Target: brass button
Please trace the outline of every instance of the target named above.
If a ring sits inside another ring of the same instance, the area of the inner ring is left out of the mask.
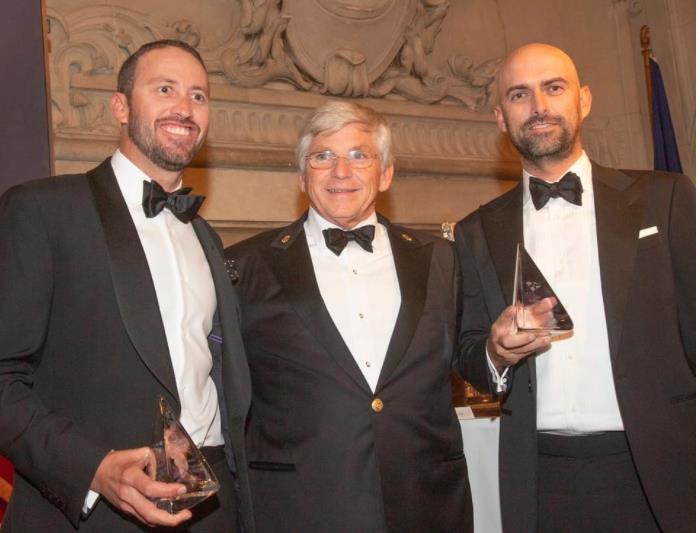
[[[380,412],[383,410],[384,406],[383,402],[380,398],[375,398],[372,402],[371,404],[372,408],[375,412]]]

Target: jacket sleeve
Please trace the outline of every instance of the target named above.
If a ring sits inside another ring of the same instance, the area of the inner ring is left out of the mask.
[[[70,419],[50,410],[34,389],[35,375],[44,358],[53,356],[50,346],[45,345],[50,318],[54,285],[54,261],[46,222],[30,187],[20,186],[9,190],[0,199],[0,306],[0,452],[13,463],[18,473],[30,481],[52,503],[64,512],[77,528],[82,506],[97,466],[108,450],[83,437]]]
[[[695,368],[696,322],[695,295],[696,283],[695,242],[695,187],[686,176],[678,175],[674,185],[669,216],[669,241],[675,286],[676,301],[678,309],[680,330],[686,354],[690,364]]]
[[[475,213],[455,226],[455,240],[459,271],[459,284],[461,296],[459,303],[457,348],[458,368],[463,378],[482,392],[493,392],[493,384],[486,359],[486,343],[492,322],[496,319],[489,312],[484,291],[491,289],[483,285],[475,254],[474,239],[479,238],[480,232],[476,231],[478,224],[478,215]]]

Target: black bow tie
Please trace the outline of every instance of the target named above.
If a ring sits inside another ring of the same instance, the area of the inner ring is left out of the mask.
[[[372,242],[374,237],[375,229],[374,225],[367,225],[353,230],[344,230],[337,228],[328,228],[323,231],[324,238],[327,246],[332,252],[339,256],[346,246],[349,240],[355,240],[365,251],[373,253]]]
[[[152,218],[159,214],[164,208],[168,208],[174,215],[179,220],[184,223],[191,221],[196,215],[205,197],[201,196],[189,195],[192,189],[189,187],[180,189],[171,193],[167,193],[156,181],[143,181],[143,199],[142,204],[146,218]]]
[[[550,199],[560,197],[575,205],[582,206],[581,194],[583,190],[579,176],[572,172],[567,172],[558,182],[550,183],[534,177],[530,177],[529,184],[529,188],[533,203],[536,210],[540,210]]]

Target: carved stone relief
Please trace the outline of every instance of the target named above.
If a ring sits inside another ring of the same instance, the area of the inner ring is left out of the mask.
[[[300,89],[336,96],[353,97],[384,97],[388,95],[424,104],[447,102],[462,105],[473,111],[484,111],[489,101],[490,87],[501,58],[496,58],[477,64],[467,56],[453,55],[442,68],[432,64],[430,56],[443,20],[448,14],[449,2],[444,0],[311,0],[304,2],[296,0],[240,0],[242,10],[236,35],[232,46],[222,52],[221,64],[226,77],[235,85],[246,87],[261,87],[272,81],[284,81]]]

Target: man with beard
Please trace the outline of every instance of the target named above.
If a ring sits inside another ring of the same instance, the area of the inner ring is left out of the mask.
[[[237,305],[226,270],[218,236],[196,212],[204,198],[188,196],[189,188],[181,189],[182,172],[204,142],[208,126],[208,77],[198,51],[182,42],[165,40],[146,44],[126,60],[118,75],[118,91],[111,99],[112,113],[120,125],[119,146],[113,156],[85,174],[40,179],[11,189],[0,199],[0,452],[14,463],[18,476],[2,529],[9,532],[52,531],[122,532],[147,530],[149,526],[170,526],[193,532],[237,531],[241,521],[248,533],[253,532],[243,445],[243,424],[250,401],[250,381],[237,322]],[[179,497],[186,491],[182,484],[156,482],[143,470],[153,459],[154,428],[159,397],[164,397],[178,413],[181,422],[210,463],[221,485],[219,492],[192,509],[171,514],[156,507],[153,499]]]
[[[507,133],[521,155],[524,179],[516,188],[475,211],[457,225],[455,233],[462,280],[463,309],[458,349],[464,376],[478,387],[501,393],[500,476],[502,520],[504,532],[694,531],[695,323],[695,276],[694,187],[686,177],[670,173],[613,170],[591,162],[581,147],[581,124],[591,109],[591,90],[580,84],[574,63],[562,50],[543,44],[533,44],[517,49],[506,59],[498,76],[498,104],[494,110],[499,128]],[[517,242],[523,244],[574,321],[574,333],[553,338],[545,334],[517,333],[514,325],[515,309],[511,304]]]

